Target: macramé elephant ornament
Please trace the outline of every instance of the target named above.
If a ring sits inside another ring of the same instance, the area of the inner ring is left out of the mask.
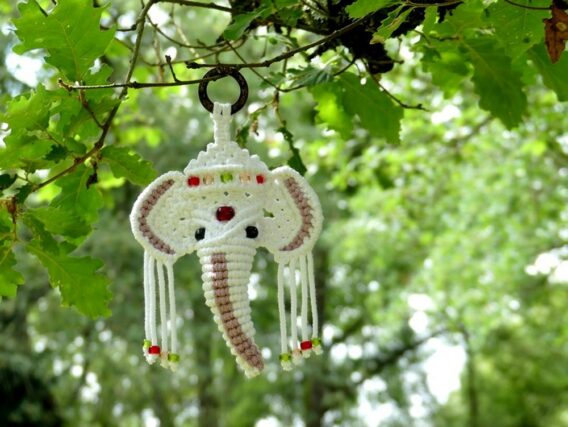
[[[211,308],[216,323],[238,364],[248,377],[257,376],[264,368],[263,358],[254,340],[255,330],[251,320],[251,312],[247,289],[256,248],[264,245],[273,255],[278,265],[278,306],[280,319],[281,349],[280,362],[286,371],[311,353],[321,354],[321,342],[319,338],[312,249],[320,233],[323,219],[318,197],[302,176],[287,166],[270,171],[260,159],[230,140],[231,105],[215,103],[213,113],[215,143],[208,144],[207,149],[190,162],[183,172],[168,172],[151,183],[136,200],[130,218],[133,234],[144,249],[145,338],[143,350],[150,365],[160,359],[162,366],[175,370],[179,361],[176,334],[176,316],[173,265],[181,256],[196,251],[202,266],[202,278],[206,304]],[[290,308],[291,352],[288,343],[285,306],[285,282],[289,285]],[[301,342],[298,338],[298,292],[301,298]],[[157,311],[159,311],[161,345],[158,346]],[[308,323],[308,311],[311,311],[311,332]]]

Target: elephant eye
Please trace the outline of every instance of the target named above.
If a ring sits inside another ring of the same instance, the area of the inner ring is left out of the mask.
[[[205,228],[201,227],[202,228],[198,228],[195,232],[195,239],[199,241],[200,240],[204,239],[205,235]]]
[[[245,230],[246,232],[246,237],[249,238],[255,238],[257,237],[259,232],[258,231],[257,227],[253,226],[247,226]]]

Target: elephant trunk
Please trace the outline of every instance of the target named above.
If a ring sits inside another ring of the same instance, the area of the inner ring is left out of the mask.
[[[252,323],[250,305],[248,297],[248,286],[255,249],[247,246],[240,246],[234,251],[226,250],[231,248],[223,247],[224,251],[211,247],[202,247],[197,251],[203,270],[202,278],[206,302],[213,312],[215,321],[237,362],[248,377],[253,377],[259,374],[264,368],[264,363],[258,347],[254,341],[255,330]]]

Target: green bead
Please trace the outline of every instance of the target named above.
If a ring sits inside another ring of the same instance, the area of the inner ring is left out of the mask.
[[[146,339],[145,339],[143,343],[143,347],[147,349],[148,348],[151,346],[151,341]]]
[[[177,354],[173,353],[169,353],[168,356],[168,361],[173,362],[179,362],[180,358],[181,357]]]
[[[224,183],[230,182],[233,180],[233,176],[232,173],[228,172],[226,172],[221,174],[221,181]]]
[[[313,338],[311,341],[313,346],[321,346],[321,339],[319,338]]]
[[[292,357],[290,353],[281,353],[279,357],[280,361],[286,362],[291,361]]]

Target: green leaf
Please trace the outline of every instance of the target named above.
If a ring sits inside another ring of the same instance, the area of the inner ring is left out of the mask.
[[[549,88],[555,92],[559,101],[562,102],[568,101],[568,55],[562,55],[559,61],[554,64],[551,62],[544,45],[536,45],[528,53],[530,58],[542,76],[544,84]]]
[[[22,3],[19,8],[21,17],[14,20],[17,35],[21,43],[14,48],[15,52],[20,54],[33,49],[44,49],[49,54],[46,58],[46,62],[57,68],[71,81],[81,81],[96,59],[104,54],[114,36],[115,30],[100,31],[100,19],[104,8],[93,8],[91,3],[81,0],[60,0],[52,12],[45,16],[37,2],[33,0],[26,3]]]
[[[444,22],[437,24],[433,29],[437,34],[445,36],[455,36],[462,37],[478,31],[488,26],[488,24],[485,20],[485,6],[481,0],[469,0],[462,3],[447,16]]]
[[[343,104],[343,91],[341,86],[336,81],[324,84],[320,84],[309,89],[317,104],[317,110],[319,119],[323,122],[327,124],[329,128],[335,130],[345,139],[350,138],[353,127],[352,118],[346,110]]]
[[[403,109],[399,106],[394,104],[392,100],[368,79],[365,84],[361,84],[359,77],[351,73],[343,73],[339,80],[344,90],[343,102],[347,111],[354,115],[358,115],[362,125],[368,130],[371,135],[380,138],[384,138],[389,142],[395,143],[399,141],[400,124],[403,114]]]
[[[123,177],[136,184],[141,185],[147,185],[156,177],[156,173],[151,163],[143,159],[136,153],[125,147],[107,146],[101,152],[101,157],[103,162],[109,164],[115,177]]]
[[[13,228],[12,217],[5,207],[0,207],[0,297],[12,297],[16,295],[17,286],[24,282],[22,275],[17,271],[12,268],[16,265],[16,260],[12,250],[12,238]]]
[[[0,245],[0,297],[15,297],[17,290],[17,286],[24,283],[24,279],[20,272],[13,269],[16,264],[16,260],[9,243],[7,242]]]
[[[292,80],[294,81],[294,85],[300,85],[308,87],[328,82],[332,80],[332,75],[329,67],[319,68],[309,66],[304,69],[300,70],[294,69],[289,69],[288,72],[294,74]]]
[[[286,142],[287,142],[292,155],[287,164],[294,169],[303,176],[307,170],[307,169],[300,155],[299,150],[295,147],[293,134],[284,126],[281,127],[276,130],[282,133]]]
[[[258,10],[244,14],[235,16],[232,23],[225,29],[223,33],[223,37],[227,40],[236,40],[241,37],[252,22],[252,21],[260,16],[263,10],[258,9]]]
[[[48,165],[48,161],[42,160],[44,156],[52,150],[52,142],[48,140],[23,132],[16,132],[11,134],[4,139],[6,146],[5,148],[0,149],[0,168],[5,169],[11,169],[20,168],[29,171],[33,171]]]
[[[381,25],[377,31],[373,35],[371,40],[371,44],[384,43],[387,39],[391,37],[392,33],[397,30],[400,26],[406,19],[408,15],[413,9],[409,8],[401,12],[403,6],[401,6],[388,14],[386,19],[382,21]]]
[[[41,158],[50,151],[53,143],[44,134],[49,122],[50,114],[50,107],[52,103],[49,92],[40,84],[36,90],[12,99],[7,106],[6,112],[0,116],[0,120],[8,124],[11,133],[4,138],[5,148],[0,149],[0,168],[6,169],[19,168],[30,170],[43,166]]]
[[[509,130],[519,124],[527,107],[527,100],[522,88],[520,74],[512,68],[511,60],[506,56],[505,51],[497,46],[492,38],[464,39],[464,44],[467,48],[471,61],[474,66],[473,82],[477,93],[480,97],[480,107],[492,113],[495,117],[499,118]]]
[[[27,130],[26,131],[42,130],[46,128],[48,124],[51,101],[49,97],[49,93],[43,85],[38,85],[37,89],[26,94],[21,95],[11,100],[7,108],[5,113],[0,116],[0,119],[8,124],[9,128],[13,131]]]
[[[356,0],[355,2],[347,7],[346,10],[351,18],[361,18],[369,14],[397,3],[397,0]]]
[[[425,17],[422,26],[422,30],[425,34],[429,34],[432,30],[437,21],[438,9],[437,7],[427,7],[425,10]]]
[[[541,42],[544,37],[543,20],[549,16],[550,12],[546,10],[534,10],[512,5],[504,1],[498,1],[488,8],[489,21],[493,24],[497,38],[501,41],[506,50],[506,54],[515,59],[534,45]],[[546,7],[550,6],[550,0],[520,0],[516,3],[533,7]]]
[[[92,224],[98,220],[98,211],[103,205],[103,199],[95,185],[87,186],[89,176],[93,174],[91,169],[81,165],[75,172],[57,180],[56,185],[62,189],[60,193],[49,206],[29,210],[29,214],[42,223],[49,232],[73,238],[85,236],[90,233]]]
[[[100,316],[109,316],[110,312],[108,306],[111,296],[108,287],[110,282],[108,278],[97,272],[103,265],[102,261],[88,257],[72,257],[62,245],[57,253],[49,250],[36,241],[32,241],[27,246],[27,251],[36,256],[48,271],[51,285],[60,289],[63,306],[73,306],[84,315],[94,318]]]
[[[432,83],[438,87],[443,91],[446,98],[452,98],[463,86],[463,81],[470,73],[470,69],[469,58],[454,44],[450,44],[433,40],[426,45],[422,46],[422,57],[421,64],[423,68],[431,74]]]
[[[91,230],[91,226],[81,218],[77,216],[75,212],[64,209],[60,207],[47,206],[34,209],[30,209],[28,212],[40,221],[48,231],[52,233],[69,237],[76,238],[87,235]]]

